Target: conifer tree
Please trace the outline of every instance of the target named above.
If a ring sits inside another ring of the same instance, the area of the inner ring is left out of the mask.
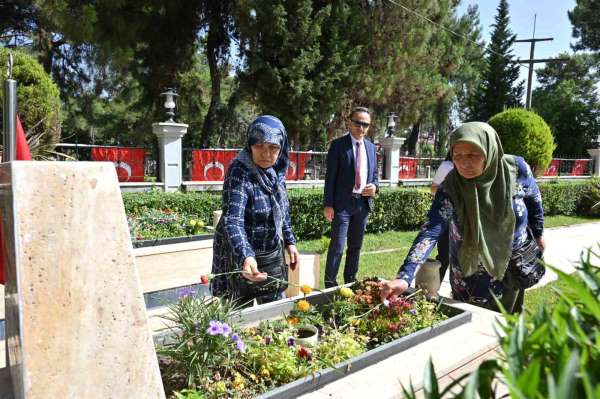
[[[509,9],[507,0],[500,0],[495,21],[492,27],[494,28],[489,45],[486,50],[486,69],[480,86],[470,102],[470,120],[486,121],[492,116],[508,107],[516,107],[521,106],[521,101],[524,91],[524,82],[519,80],[519,65],[515,62],[511,47],[516,37],[509,28]]]

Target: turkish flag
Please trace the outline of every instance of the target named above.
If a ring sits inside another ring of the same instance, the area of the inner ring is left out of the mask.
[[[224,181],[225,175],[231,163],[239,152],[239,150],[210,150],[192,150],[192,166],[191,181]]]
[[[409,179],[417,177],[417,173],[418,159],[409,157],[400,157],[399,162],[399,179]]]
[[[16,121],[16,160],[32,160],[31,153],[27,142],[26,135],[20,120],[19,116],[17,114]],[[3,237],[3,219],[0,214],[0,284],[5,284],[4,265],[5,243]]]
[[[116,169],[119,182],[144,182],[144,176],[145,152],[144,148],[129,147],[93,147],[91,150],[91,158],[95,161],[109,161],[113,163]]]
[[[574,164],[570,174],[572,176],[580,176],[584,174],[584,173],[587,169],[590,162],[590,160],[586,159],[579,159],[574,161]]]
[[[291,152],[289,157],[290,163],[286,175],[286,180],[300,180],[304,179],[305,169],[306,171],[306,165],[311,158],[311,155],[307,153]]]
[[[560,164],[560,160],[558,159],[553,159],[550,164],[548,168],[544,174],[544,176],[558,176]]]

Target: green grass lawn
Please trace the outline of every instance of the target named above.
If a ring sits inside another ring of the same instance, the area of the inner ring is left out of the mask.
[[[384,278],[393,278],[408,252],[418,231],[392,231],[382,233],[365,235],[360,258],[358,277],[360,279],[369,276],[376,276]],[[300,251],[320,253],[321,286],[323,287],[326,254],[328,239],[302,241],[298,245]],[[555,227],[600,221],[600,219],[575,216],[546,216],[545,227]],[[338,283],[343,283],[343,267],[345,260],[343,257],[338,275]],[[380,253],[372,253],[378,251],[391,251]],[[435,249],[431,256],[436,257]]]
[[[560,280],[556,280],[547,284],[547,285],[537,288],[531,289],[526,291],[524,305],[524,309],[530,313],[536,313],[541,305],[547,307],[552,305],[557,302],[557,295],[554,289],[556,288],[563,289],[567,287],[567,283]]]

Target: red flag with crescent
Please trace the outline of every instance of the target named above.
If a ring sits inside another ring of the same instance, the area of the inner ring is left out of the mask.
[[[231,163],[239,152],[239,150],[215,150],[208,149],[204,150],[192,150],[192,166],[191,181],[223,181],[226,173]]]
[[[311,158],[311,155],[308,153],[295,152],[291,152],[289,156],[289,166],[286,175],[286,180],[300,180],[304,179],[306,169],[306,165]]]
[[[119,182],[144,182],[145,149],[136,147],[93,147],[91,150],[91,158],[95,161],[108,161],[114,164],[118,176]]]
[[[418,159],[409,157],[399,157],[399,179],[409,179],[417,177],[417,173]]]
[[[21,123],[19,116],[17,114],[16,119],[16,140],[15,144],[16,154],[16,160],[32,160],[32,156],[27,142],[25,131]],[[0,284],[5,284],[4,265],[5,243],[3,237],[3,218],[0,214]]]
[[[553,159],[550,164],[545,173],[544,172],[544,176],[558,176],[560,164],[560,160],[558,159]]]
[[[570,174],[573,176],[579,176],[583,175],[585,171],[586,171],[591,160],[587,159],[578,159],[574,161],[573,167]]]

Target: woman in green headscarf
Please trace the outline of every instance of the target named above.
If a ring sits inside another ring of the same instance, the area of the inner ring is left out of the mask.
[[[450,152],[455,168],[448,175],[438,190],[427,219],[394,280],[382,284],[381,297],[382,301],[402,293],[409,287],[418,266],[424,263],[444,228],[448,226],[450,230],[450,280],[453,298],[496,310],[494,295],[508,312],[521,311],[524,288],[538,281],[544,273],[543,267],[536,262],[544,248],[543,229],[544,220],[541,196],[535,180],[528,165],[521,157],[504,154],[497,133],[490,125],[480,122],[470,122],[464,124],[450,134]]]

